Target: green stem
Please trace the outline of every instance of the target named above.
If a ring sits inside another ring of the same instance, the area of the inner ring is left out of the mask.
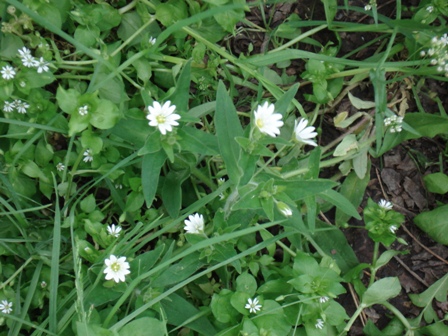
[[[379,251],[379,242],[375,242],[374,245],[373,257],[371,270],[371,274],[368,288],[369,287],[374,283],[377,269],[376,265],[378,257]]]
[[[408,320],[404,316],[397,308],[390,303],[386,301],[382,303],[382,305],[391,311],[400,321],[405,327],[408,330],[412,330],[413,328],[410,324]]]
[[[4,282],[0,284],[0,290],[6,287],[10,282],[14,280],[16,276],[20,274],[25,268],[25,267],[35,258],[31,257],[30,258],[26,260],[24,264],[22,264],[16,272],[13,273],[9,279]]]
[[[364,308],[366,308],[367,307],[363,304],[360,304],[359,306],[348,322],[344,329],[339,335],[340,336],[344,335],[344,334],[348,333],[348,332],[353,324],[361,313]]]
[[[323,25],[319,26],[312,29],[302,34],[277,48],[269,51],[268,54],[277,52],[281,50],[287,49],[287,48],[312,35],[322,30],[327,28],[327,23]]]

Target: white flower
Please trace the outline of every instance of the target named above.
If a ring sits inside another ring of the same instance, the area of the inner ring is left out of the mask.
[[[393,225],[392,224],[389,228],[389,230],[392,234],[396,234],[395,233],[397,229],[397,226]]]
[[[197,213],[189,216],[188,219],[184,220],[185,225],[184,229],[187,233],[196,234],[202,233],[204,230],[204,219],[202,214]]]
[[[28,111],[26,110],[31,106],[25,102],[24,102],[20,100],[15,100],[13,104],[19,113],[24,114]]]
[[[106,268],[103,272],[106,274],[105,279],[109,280],[113,279],[117,283],[121,281],[124,282],[125,280],[125,276],[130,273],[130,266],[128,262],[126,262],[126,257],[121,257],[117,258],[115,255],[111,255],[109,259],[105,259]]]
[[[323,296],[319,298],[319,302],[322,303],[328,302],[329,301],[329,297],[325,296]]]
[[[318,329],[323,329],[324,325],[324,321],[321,319],[317,319],[316,321],[315,328]]]
[[[390,202],[384,199],[381,199],[378,203],[378,204],[382,209],[387,210],[391,210],[393,208],[393,204]]]
[[[176,126],[179,124],[176,120],[180,119],[180,115],[173,113],[177,107],[175,105],[171,105],[171,101],[166,101],[162,107],[159,102],[154,102],[153,105],[148,107],[149,113],[146,117],[149,121],[149,125],[154,127],[158,127],[161,133],[165,135],[167,131],[170,132],[172,131],[172,126]]]
[[[385,118],[384,120],[384,124],[386,127],[390,126],[389,132],[392,133],[400,132],[402,131],[402,127],[403,117],[394,115],[391,117]]]
[[[258,304],[259,302],[259,301],[256,297],[253,301],[250,297],[248,300],[248,302],[245,306],[245,309],[249,309],[249,312],[252,313],[257,313],[257,311],[261,310],[262,306],[263,305]]]
[[[156,38],[155,38],[151,36],[150,36],[148,41],[150,45],[154,45],[156,42]]]
[[[88,107],[89,106],[85,105],[78,108],[78,113],[82,116],[84,116],[88,114]]]
[[[29,54],[27,54],[21,58],[22,62],[22,64],[26,67],[35,67],[39,64],[34,57]]]
[[[83,154],[84,158],[83,159],[84,162],[89,162],[93,161],[93,154],[91,149],[86,149]]]
[[[31,52],[28,48],[24,47],[23,48],[18,50],[18,51],[20,58],[23,58],[27,56],[31,56]]]
[[[47,285],[46,281],[42,281],[41,284],[40,283],[42,289],[47,287]]]
[[[120,226],[115,226],[115,224],[114,224],[107,226],[107,230],[109,234],[117,238],[118,238],[122,229]]]
[[[40,57],[40,59],[36,61],[35,67],[37,67],[37,72],[39,73],[46,72],[50,69],[48,67],[49,63],[44,60],[43,57]]]
[[[276,204],[278,209],[285,217],[289,217],[292,216],[292,211],[291,209],[286,203],[282,202],[277,202],[277,204]]]
[[[6,112],[13,112],[13,111],[15,108],[15,104],[16,103],[12,102],[5,101],[4,104],[3,111]]]
[[[260,132],[268,135],[272,137],[276,137],[276,135],[280,134],[280,127],[283,126],[282,115],[278,113],[274,113],[275,107],[274,105],[267,102],[266,101],[263,105],[259,105],[257,109],[254,113],[256,127],[260,130]]]
[[[8,80],[15,78],[16,72],[13,67],[9,66],[11,65],[7,65],[3,67],[0,72],[2,75],[3,79]]]
[[[64,171],[65,169],[65,165],[63,163],[59,162],[56,166],[56,169],[59,171]]]
[[[306,126],[308,125],[308,121],[306,119],[302,119],[298,122],[296,121],[294,130],[296,139],[299,142],[314,146],[317,146],[317,144],[314,140],[310,140],[317,136],[317,134],[315,131],[315,127],[311,126]]]
[[[366,4],[364,8],[367,12],[368,11],[372,9],[372,6],[369,4],[367,6]]]
[[[0,311],[5,314],[9,314],[13,311],[12,307],[13,303],[6,300],[2,300],[0,304]]]

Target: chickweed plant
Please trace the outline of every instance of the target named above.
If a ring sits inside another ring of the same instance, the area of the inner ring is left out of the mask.
[[[414,295],[411,300],[423,310],[418,318],[408,319],[388,301],[402,291],[397,277],[378,278],[377,271],[399,253],[390,247],[407,243],[397,236],[405,219],[388,200],[362,200],[370,177],[370,160],[408,139],[448,133],[446,113],[426,114],[417,95],[427,79],[446,82],[448,51],[446,20],[448,8],[444,0],[426,0],[409,9],[396,0],[393,18],[381,15],[381,3],[371,1],[358,8],[331,0],[313,1],[325,19],[308,21],[291,12],[274,26],[273,11],[281,2],[159,0],[105,1],[61,0],[6,0],[1,2],[0,74],[0,335],[346,335],[366,308],[380,304],[389,310],[391,325],[384,335],[448,334],[446,326],[432,309],[433,300],[446,301],[447,276],[423,293]],[[351,229],[367,232],[373,244],[372,261],[361,264],[341,230],[351,226],[353,217],[364,224]],[[389,90],[406,81],[419,109],[412,111],[392,100]],[[341,34],[362,34],[368,32],[376,36],[345,55],[341,50]],[[234,38],[253,33],[265,42],[262,49],[251,43],[244,52],[236,53],[230,43]],[[338,299],[350,288],[358,303],[356,312],[347,312]],[[362,100],[354,94],[361,84],[372,88],[372,101]],[[356,111],[335,113],[334,106],[343,99],[349,100]],[[340,13],[362,15],[372,21],[342,22]],[[369,336],[382,334],[370,321],[363,330]],[[301,62],[304,70],[294,75],[286,70]],[[356,58],[366,49],[375,51],[368,58]],[[260,21],[250,21],[250,12],[256,12]],[[332,38],[323,44],[319,34]]]

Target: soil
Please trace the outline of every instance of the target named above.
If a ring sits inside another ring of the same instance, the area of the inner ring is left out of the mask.
[[[427,174],[439,171],[447,147],[446,139],[440,138],[429,139],[422,138],[415,140],[404,142],[381,157],[372,160],[371,177],[361,208],[364,207],[368,198],[378,201],[384,199],[391,201],[406,218],[406,223],[398,230],[398,236],[407,242],[407,246],[397,243],[390,248],[397,250],[408,251],[409,253],[397,256],[377,273],[378,279],[390,276],[399,278],[402,286],[401,294],[390,302],[408,318],[415,318],[420,312],[420,308],[413,306],[408,294],[422,292],[448,272],[448,248],[433,241],[413,223],[413,218],[420,212],[434,208],[441,203],[447,203],[447,197],[431,194],[425,189],[422,177]],[[265,16],[273,19],[269,22],[271,30],[283,22],[293,13],[305,20],[325,20],[324,8],[320,0],[300,0],[295,2],[268,6],[264,6]],[[377,37],[376,33],[350,33],[340,32],[338,42],[335,33],[329,30],[324,30],[312,36],[323,45],[332,41],[336,44],[342,44],[338,56],[342,56]],[[238,55],[265,52],[271,47],[268,34],[254,33],[241,28],[241,32],[230,41],[234,53]],[[440,113],[440,107],[430,96],[438,96],[444,109],[448,110],[448,86],[446,82],[439,82],[428,79],[418,95],[426,113]],[[365,230],[347,229],[344,233],[361,263],[372,261],[373,244]],[[408,113],[417,111],[416,101],[410,88],[419,78],[407,78],[388,87],[390,101],[398,95],[406,99]],[[329,142],[340,135],[332,123],[335,112],[348,109],[351,113],[357,112],[345,95],[324,117],[322,128],[328,130]],[[381,306],[373,306],[364,316],[373,321],[378,328],[383,328],[390,320],[390,314]],[[336,21],[364,23],[374,24],[372,17],[351,11],[339,10],[336,15]],[[373,101],[373,88],[368,79],[352,92],[358,98],[368,101]],[[377,0],[379,14],[395,19],[396,11],[396,1],[385,1]],[[373,55],[381,42],[377,42],[351,56],[352,59],[363,60]],[[346,309],[350,316],[356,309],[356,295],[347,294],[340,302]],[[299,80],[305,64],[302,60],[294,60],[286,71],[290,75],[297,75]],[[264,24],[261,8],[254,8],[246,18],[263,28]],[[403,9],[402,18],[411,18],[411,13],[408,9],[419,4],[419,0],[402,0]],[[364,335],[363,328],[365,320],[358,319],[350,331],[350,335]],[[446,302],[433,307],[441,319],[448,311]],[[297,96],[306,111],[312,111],[314,105]],[[299,49],[318,52],[317,47],[300,43]],[[348,1],[350,6],[364,7],[368,1]],[[307,93],[312,89],[303,82],[299,94]],[[338,1],[339,5],[343,5],[345,1]],[[407,54],[398,55],[406,59]],[[354,224],[363,225],[362,221]]]

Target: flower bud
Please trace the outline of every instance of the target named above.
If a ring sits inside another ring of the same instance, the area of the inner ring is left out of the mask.
[[[285,217],[289,217],[292,216],[292,211],[291,209],[286,203],[282,202],[277,202],[277,204],[276,204],[278,209]]]

